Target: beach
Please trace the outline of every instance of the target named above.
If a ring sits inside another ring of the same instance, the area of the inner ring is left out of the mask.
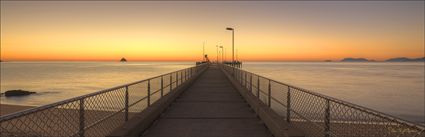
[[[2,116],[8,114],[9,114],[20,111],[32,108],[34,108],[34,106],[28,106],[16,105],[4,104],[0,104],[0,116]]]

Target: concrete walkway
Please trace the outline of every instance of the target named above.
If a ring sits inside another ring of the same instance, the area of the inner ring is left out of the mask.
[[[240,95],[232,86],[230,81],[225,76],[223,72],[215,65],[211,65],[209,69],[203,74],[199,78],[196,82],[183,93],[143,135],[147,137],[265,137],[272,136],[266,127]]]

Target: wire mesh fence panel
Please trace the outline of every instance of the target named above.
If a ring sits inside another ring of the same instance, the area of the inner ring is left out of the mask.
[[[425,136],[424,132],[421,133],[412,126],[407,124],[403,124],[396,121],[398,120],[386,118],[374,113],[367,110],[362,110],[362,108],[358,108],[350,106],[336,102],[331,102],[330,107],[331,115],[330,128],[331,132],[337,136],[387,136],[402,137],[421,136]]]
[[[245,73],[246,75],[245,71],[240,70],[241,74],[240,78],[241,76],[240,82],[243,88],[244,86],[245,88],[245,82],[246,78],[245,75],[246,77]]]
[[[149,83],[150,81],[150,93],[152,94],[156,92],[160,92],[161,86],[161,77],[156,77],[152,79],[150,79]]]
[[[177,86],[177,75],[178,77],[177,72],[174,72],[170,75],[172,75],[172,89],[175,89]]]
[[[11,136],[65,136],[77,134],[79,130],[79,122],[80,114],[79,116],[80,101],[72,101],[58,106],[45,109],[35,112],[31,113],[6,121],[1,122],[0,136],[4,137]]]
[[[83,121],[86,128],[90,128],[90,132],[85,131],[85,134],[89,134],[93,136],[104,136],[110,133],[104,129],[112,129],[116,128],[119,124],[113,124],[117,122],[121,123],[124,122],[124,115],[119,115],[120,113],[124,113],[125,105],[125,92],[126,88],[120,88],[115,90],[114,90],[86,98],[84,98],[84,117]],[[101,124],[103,123],[110,123],[108,124]]]
[[[150,79],[149,83],[150,81],[150,102],[151,104],[155,102],[159,99],[161,98],[161,77],[156,77],[152,79]]]
[[[224,65],[221,67],[229,73],[227,74],[232,74],[231,68],[236,70],[236,72],[243,71],[240,84],[257,97],[258,89],[260,89],[260,94],[259,101],[265,102],[269,101],[264,96],[268,96],[268,81],[270,80],[270,92],[271,98],[269,107],[275,112],[281,116],[287,119],[289,126],[295,127],[301,130],[307,136],[341,136],[346,137],[369,136],[409,137],[425,137],[425,127],[420,125],[408,122],[376,111],[355,105],[347,102],[322,95],[300,88],[292,86],[263,77],[259,77],[254,74]],[[233,78],[238,81],[238,76]]]
[[[259,97],[264,104],[268,105],[268,94],[269,80],[263,77],[259,77],[259,87],[260,93],[263,93],[259,95],[261,96]]]
[[[274,81],[272,81],[270,82],[271,92],[271,109],[281,116],[285,117],[286,119],[287,113],[287,106],[288,90],[288,86],[283,85]]]
[[[259,97],[260,101],[266,105],[269,105],[267,104],[268,102],[268,97],[267,93],[266,93],[262,91],[259,92]]]
[[[258,85],[257,87],[258,83],[258,76],[253,74],[252,75],[252,81],[251,79],[252,83],[250,84],[252,84],[251,91],[252,89],[251,93],[252,92],[254,96],[258,96]]]
[[[163,78],[163,95],[167,95],[170,91],[170,85],[171,87],[170,82],[170,78],[171,74],[166,74],[168,75],[164,75]]]
[[[129,109],[130,112],[140,112],[146,108],[147,107],[146,100],[147,96],[148,82],[146,81],[144,81],[139,83],[131,85],[128,86],[129,101],[129,105],[131,106]]]
[[[177,82],[178,80],[177,84],[178,82],[177,86],[180,86],[182,84],[183,74],[182,76],[182,71],[179,71],[177,72],[178,76]]]
[[[182,80],[181,78],[182,82],[181,83],[185,82],[187,78],[186,75],[186,70],[183,70],[181,71],[182,75]]]
[[[113,115],[111,115],[102,121],[99,121],[96,125],[86,128],[84,132],[84,135],[88,137],[94,137],[105,136],[111,133],[112,131],[126,122],[125,119],[125,113],[121,111],[119,112],[118,112]]]
[[[290,98],[291,102],[290,107],[292,112],[290,118],[291,122],[294,121],[301,121],[306,120],[317,126],[307,126],[304,124],[299,123],[297,126],[301,126],[299,128],[313,131],[317,131],[317,132],[313,134],[324,134],[324,124],[325,114],[326,100],[320,97],[311,95],[311,94],[302,91],[296,88],[290,88]]]
[[[245,86],[248,91],[251,91],[252,87],[252,80],[251,82],[252,78],[252,74],[251,73],[247,73],[247,77],[246,82],[247,83],[246,86]]]

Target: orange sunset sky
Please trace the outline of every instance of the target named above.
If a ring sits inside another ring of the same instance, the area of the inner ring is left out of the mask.
[[[122,56],[129,60],[148,61],[187,61],[200,60],[202,55],[202,47],[204,40],[206,53],[212,60],[216,60],[216,44],[226,48],[227,59],[231,59],[231,32],[225,30],[226,26],[235,28],[235,46],[238,51],[239,59],[245,61],[308,61],[337,60],[347,57],[360,57],[377,60],[383,60],[394,57],[408,57],[415,58],[424,56],[424,1],[298,1],[271,1],[267,2],[251,1],[236,1],[232,2],[220,1],[178,1],[172,2],[128,1],[124,2],[112,1],[93,1],[89,2],[77,1],[1,1],[1,60],[12,61],[57,60],[94,61],[119,60]]]

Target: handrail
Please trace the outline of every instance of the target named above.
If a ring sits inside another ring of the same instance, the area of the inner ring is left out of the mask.
[[[77,135],[82,136],[104,136],[120,125],[127,121],[128,117],[132,115],[129,109],[144,111],[145,105],[148,106],[157,100],[151,101],[151,98],[161,98],[165,92],[171,92],[177,87],[196,76],[206,69],[209,64],[202,64],[183,69],[137,81],[131,83],[125,84],[84,95],[26,110],[5,115],[0,117],[0,136],[73,136]],[[102,125],[102,123],[111,123],[109,122],[121,123],[119,124],[112,124]],[[151,86],[158,88],[151,91]],[[157,97],[161,90],[161,96]],[[147,92],[149,94],[139,96]],[[72,127],[79,127],[77,130]],[[144,89],[144,85],[149,88]],[[117,121],[115,119],[124,119]],[[107,131],[103,131],[106,127]],[[145,99],[148,100],[146,104]]]
[[[355,135],[362,136],[377,135],[416,136],[425,136],[425,127],[421,125],[387,114],[332,97],[278,81],[228,65],[220,65],[220,66],[252,94],[258,97],[262,103],[277,111],[276,108],[271,107],[272,104],[284,107],[288,114],[282,116],[286,117],[287,121],[297,127],[306,130],[307,136],[317,136],[321,135],[326,136],[352,136],[349,132]],[[250,80],[254,77],[269,83],[268,88],[268,93],[259,87],[260,81],[253,82],[248,80],[248,75]],[[276,89],[279,91],[272,91],[270,83],[272,83],[286,87],[288,89]],[[305,125],[308,123],[315,125],[322,123],[324,125],[314,130]],[[287,94],[287,99],[282,97],[274,97],[272,94],[276,92]],[[264,101],[260,99],[260,93],[261,93],[268,97]],[[298,119],[302,119],[308,122],[291,122]],[[362,129],[356,126],[366,126],[372,129]],[[271,103],[271,99],[277,102],[278,103]],[[256,90],[258,95],[252,93]],[[292,113],[293,113],[299,116],[289,115]]]

